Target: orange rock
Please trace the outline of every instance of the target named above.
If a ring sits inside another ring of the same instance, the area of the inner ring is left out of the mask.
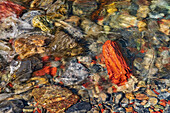
[[[55,76],[57,72],[57,67],[52,67],[50,70],[50,74],[51,76]]]
[[[124,58],[123,57],[123,56],[117,43],[113,41],[109,40],[108,41],[107,40],[103,46],[103,54],[109,77],[109,78],[112,82],[113,83],[119,86],[124,85],[130,77],[132,74],[130,73],[130,69],[127,64]]]
[[[158,21],[160,28],[159,30],[167,35],[170,35],[170,28],[169,30],[170,24],[170,19],[168,20],[163,19],[160,21]]]
[[[170,99],[167,103],[170,105]]]
[[[126,99],[127,98],[130,100],[135,99],[134,95],[131,93],[126,93],[125,97],[126,95]]]
[[[125,108],[127,113],[129,112],[133,112],[133,107],[127,107],[129,108]]]
[[[165,107],[166,106],[166,102],[163,98],[162,100],[160,100],[159,104]]]
[[[45,56],[41,58],[43,60],[41,61],[45,61],[44,62],[49,60],[50,56]]]
[[[142,106],[146,105],[147,101],[148,100],[144,100],[141,102],[141,105],[144,105]]]
[[[55,57],[55,61],[61,60],[61,58],[59,57]]]
[[[148,96],[147,95],[138,93],[136,96],[136,99],[141,100],[147,100],[148,98]]]
[[[50,72],[50,66],[47,66],[42,69],[34,72],[33,75],[34,76],[44,76],[45,74],[49,74]]]

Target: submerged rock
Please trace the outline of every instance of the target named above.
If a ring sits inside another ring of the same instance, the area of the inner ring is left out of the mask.
[[[22,20],[30,24],[32,24],[32,20],[35,16],[40,15],[46,14],[45,13],[45,12],[41,10],[31,10],[33,11],[29,11],[23,14],[23,16],[21,18]]]
[[[0,29],[1,36],[0,34],[0,39],[15,38],[22,33],[26,32],[30,32],[28,31],[33,29],[34,28],[30,25],[32,24],[30,24],[15,17],[11,16],[9,17],[1,20],[3,21],[0,23],[1,28]]]
[[[8,100],[4,101],[1,103],[0,104],[0,112],[3,113],[22,113],[22,109],[23,109],[25,105],[24,105],[23,101],[15,99],[13,100]]]
[[[77,43],[75,39],[74,39],[66,33],[63,31],[58,31],[57,33],[56,31],[55,37],[49,45],[49,49],[50,53],[51,54],[58,57],[68,57],[75,56],[81,54],[83,50],[82,46],[78,43]]]
[[[73,60],[74,61],[71,61],[66,69],[66,70],[62,76],[61,75],[60,80],[66,85],[72,85],[77,84],[85,79],[89,74],[88,69],[83,66],[82,64],[78,63],[77,62]]]
[[[91,109],[92,108],[90,104],[90,103],[83,101],[82,101],[78,103],[67,109],[69,110],[66,110],[66,113],[76,113],[74,112],[79,113],[85,113]]]
[[[50,36],[42,33],[40,32],[33,32],[31,33],[23,34],[19,36],[18,37],[15,41],[14,44],[15,51],[19,54],[21,59],[23,59],[31,56],[37,54],[44,53],[45,51],[45,46],[47,46],[47,44],[46,40],[50,39]]]
[[[97,10],[97,4],[96,0],[84,0],[86,1],[82,0],[75,0],[73,3],[73,7],[72,5],[73,9],[73,14],[80,16],[89,16],[96,8]]]
[[[51,113],[61,113],[65,111],[67,109],[72,105],[76,103],[79,99],[79,97],[71,92],[69,89],[60,87],[61,86],[46,86],[48,87],[37,88],[33,89],[32,93],[34,97],[34,98],[38,104],[42,106],[46,109]]]

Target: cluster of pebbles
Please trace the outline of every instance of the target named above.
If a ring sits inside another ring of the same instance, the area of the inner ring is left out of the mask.
[[[0,113],[90,113],[166,113],[170,112],[170,56],[169,42],[170,28],[170,8],[168,0],[79,0],[0,0]],[[111,64],[118,63],[111,59],[114,54],[103,55],[103,51],[110,52],[116,51],[116,56],[120,57],[129,67],[125,66],[130,70],[124,70],[123,65],[119,65],[122,70],[110,69],[106,61],[106,57],[109,57]],[[121,75],[123,71],[126,71],[125,75],[129,74],[128,79],[121,84],[114,83],[111,77],[115,78],[119,75],[121,83]],[[121,46],[114,48],[112,47],[104,48],[105,42],[109,40]],[[115,70],[117,74],[110,75],[110,70]]]

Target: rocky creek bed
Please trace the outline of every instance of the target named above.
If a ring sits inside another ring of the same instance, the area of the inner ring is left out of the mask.
[[[170,51],[169,47],[170,23],[170,4],[168,0],[0,0],[0,113],[170,113]]]

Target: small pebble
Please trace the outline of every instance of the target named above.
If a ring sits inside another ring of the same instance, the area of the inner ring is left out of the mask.
[[[144,104],[145,106],[148,101],[147,100],[143,100],[140,104],[144,106]]]
[[[149,108],[149,112],[152,113],[153,111],[153,109]]]
[[[104,110],[103,113],[110,113],[110,111],[108,110]]]
[[[120,93],[116,95],[115,98],[115,103],[118,104],[119,104],[123,97],[123,95],[124,94]]]
[[[88,91],[86,90],[79,90],[78,93],[82,98],[82,100],[87,101],[89,101]]]
[[[157,96],[152,90],[148,89],[146,91],[147,95],[154,97],[158,97]]]
[[[100,93],[99,96],[102,100],[103,101],[105,102],[107,98],[108,97],[106,93]]]
[[[159,111],[160,109],[164,109],[164,107],[160,105],[156,104],[158,105],[154,105],[154,109],[155,111]]]
[[[121,106],[123,107],[127,107],[127,106],[129,102],[127,98],[123,98],[121,102]]]
[[[127,93],[125,94],[126,98],[128,98],[130,100],[135,99],[134,95],[131,93]]]
[[[139,81],[138,85],[136,86],[139,87],[146,87],[145,81]]]
[[[127,113],[129,112],[133,112],[133,107],[127,107],[129,108],[125,108]]]
[[[107,91],[107,93],[112,94],[113,92],[113,91],[112,87],[109,87]]]
[[[157,104],[158,103],[158,99],[154,97],[150,97],[148,101],[149,102],[150,102],[152,106],[153,104],[153,106]]]
[[[170,93],[166,92],[161,92],[158,96],[159,99],[165,99],[170,96]]]
[[[151,106],[151,103],[149,102],[143,106],[146,108],[147,108]]]

